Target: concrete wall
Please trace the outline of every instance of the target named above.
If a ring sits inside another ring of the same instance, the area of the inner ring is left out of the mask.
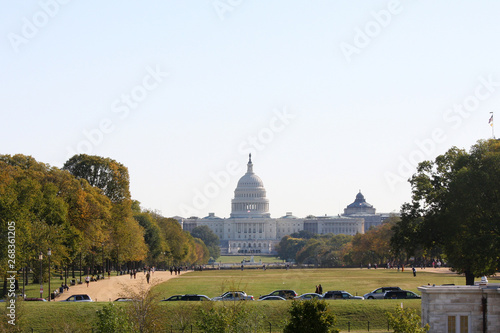
[[[486,298],[486,310],[485,314],[487,322],[487,328],[486,332],[500,332],[500,284],[490,284],[482,286],[423,286],[418,288],[422,296],[422,324],[430,324],[430,332],[448,333],[449,317],[453,316],[458,319],[456,332],[460,332],[459,328],[460,324],[460,317],[467,318],[468,332],[475,333],[483,333],[483,298]]]

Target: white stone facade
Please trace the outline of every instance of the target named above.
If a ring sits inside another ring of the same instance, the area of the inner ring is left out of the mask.
[[[418,288],[422,296],[422,301],[421,305],[422,309],[422,324],[430,324],[430,332],[441,333],[459,333],[463,332],[472,333],[479,333],[486,332],[495,333],[500,332],[500,284],[492,284],[481,286],[423,286]]]

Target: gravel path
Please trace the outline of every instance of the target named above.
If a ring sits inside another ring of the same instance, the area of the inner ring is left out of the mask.
[[[93,301],[106,302],[115,300],[116,298],[123,297],[124,288],[132,288],[137,291],[140,285],[147,285],[145,275],[141,272],[136,274],[136,279],[130,279],[130,275],[112,276],[103,280],[92,282],[90,282],[88,288],[84,281],[82,285],[70,286],[69,291],[66,291],[58,297],[57,296],[56,301],[62,301],[74,294],[87,294],[91,297]],[[149,286],[163,282],[173,278],[179,277],[180,275],[171,275],[169,271],[156,271],[151,277]],[[187,271],[182,271],[181,275],[185,273]]]

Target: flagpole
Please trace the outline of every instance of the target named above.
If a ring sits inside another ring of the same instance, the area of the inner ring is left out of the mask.
[[[494,129],[494,113],[492,112],[490,112],[491,116],[491,120],[492,134],[493,139],[497,139],[495,138]]]

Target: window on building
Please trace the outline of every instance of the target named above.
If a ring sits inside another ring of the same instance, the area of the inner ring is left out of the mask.
[[[450,333],[469,333],[469,317],[466,315],[458,315],[454,316],[448,316],[447,325],[447,332]]]
[[[455,316],[448,316],[448,333],[455,333],[456,331],[456,320]]]
[[[460,316],[460,333],[467,333],[469,332],[468,327],[468,316]]]

